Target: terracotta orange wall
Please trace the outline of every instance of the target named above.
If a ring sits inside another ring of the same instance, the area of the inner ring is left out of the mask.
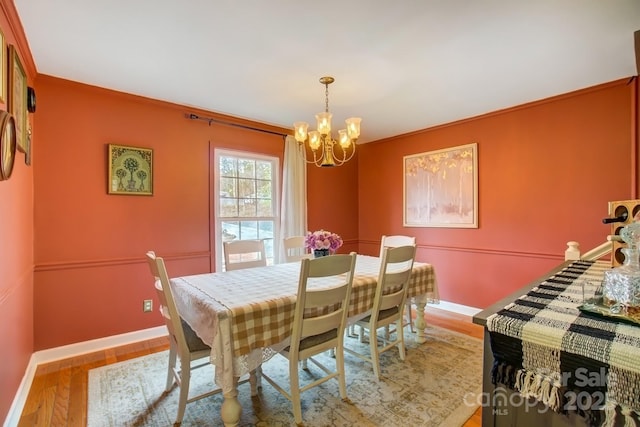
[[[352,251],[358,251],[359,232],[358,221],[358,165],[357,158],[358,154],[356,150],[356,157],[340,167],[326,168],[311,166],[307,167],[308,175],[307,189],[308,193],[308,224],[310,230],[325,229],[339,234],[345,242],[338,252],[345,253]]]
[[[159,314],[142,313],[142,299],[156,299],[143,256],[150,248],[166,258],[171,275],[196,274],[212,270],[214,253],[210,245],[212,207],[210,169],[213,148],[218,147],[256,152],[283,157],[283,140],[280,136],[184,118],[187,108],[40,75],[37,80],[38,116],[35,178],[35,346],[36,350],[162,325]],[[109,195],[106,190],[106,156],[108,143],[145,147],[154,149],[154,193],[153,197]],[[345,188],[339,195],[351,201],[348,205],[332,210],[332,221],[325,223],[323,218],[311,219],[310,225],[349,231],[354,242],[357,238],[356,186]],[[321,175],[310,174],[309,185],[313,189],[319,179],[330,187],[336,187],[346,170]],[[317,205],[316,196],[312,192],[309,203],[312,208]],[[211,113],[194,111],[203,116],[215,116]],[[355,165],[349,174],[355,177]]]
[[[34,167],[25,165],[23,153],[17,152],[12,174],[8,180],[0,181],[0,236],[2,240],[0,247],[0,341],[2,345],[0,352],[0,420],[5,419],[24,374],[33,350],[33,248],[34,244],[33,219],[33,177]],[[4,34],[6,45],[15,45],[27,75],[28,84],[32,86],[35,69],[19,20],[12,2],[2,0],[0,4],[0,28]],[[0,104],[0,109],[7,110],[6,97]],[[9,87],[5,80],[5,91]],[[3,59],[7,59],[6,50]]]
[[[585,251],[604,242],[610,230],[600,220],[608,215],[608,201],[635,199],[637,178],[637,81],[621,80],[585,90],[468,120],[364,145],[360,148],[358,169],[359,195],[359,235],[361,252],[377,254],[380,236],[384,234],[408,234],[417,236],[418,260],[434,264],[442,300],[480,308],[487,306],[539,276],[563,261],[567,241],[577,240]],[[465,144],[478,143],[479,229],[468,229],[403,227],[403,156]]]

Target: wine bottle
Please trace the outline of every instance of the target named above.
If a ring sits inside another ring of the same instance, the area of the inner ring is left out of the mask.
[[[615,223],[620,222],[624,222],[627,220],[628,216],[628,210],[623,206],[619,206],[615,211],[614,216],[615,214],[615,217],[609,218],[605,218],[601,221],[605,224]]]

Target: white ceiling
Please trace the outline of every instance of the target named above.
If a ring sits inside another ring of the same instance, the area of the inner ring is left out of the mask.
[[[632,33],[640,28],[640,0],[327,0],[312,2],[289,0],[14,0],[39,73],[115,90],[286,127],[299,120],[315,123],[314,114],[324,110],[324,87],[317,80],[325,74],[337,78],[329,88],[329,106],[336,130],[346,117],[362,116],[362,143],[450,122],[637,74]]]

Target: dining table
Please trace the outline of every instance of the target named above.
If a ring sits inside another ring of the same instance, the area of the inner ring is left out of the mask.
[[[224,398],[220,411],[221,418],[225,426],[238,426],[242,409],[237,397],[238,379],[258,368],[287,345],[290,337],[298,288],[301,262],[297,261],[240,270],[217,272],[171,278],[170,282],[176,305],[181,316],[204,342],[212,348],[210,360],[215,367],[214,381],[222,390]],[[348,316],[351,324],[371,311],[380,268],[381,258],[357,254]],[[417,314],[415,323],[418,342],[426,342],[424,312],[426,304],[440,302],[434,268],[430,263],[414,262],[407,295],[409,300],[416,304]]]

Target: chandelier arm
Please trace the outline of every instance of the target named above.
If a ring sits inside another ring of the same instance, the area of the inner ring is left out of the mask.
[[[313,160],[306,160],[307,163],[312,164],[316,164],[317,160],[316,152],[312,150]]]
[[[343,154],[342,159],[336,158],[334,155],[334,159],[337,166],[340,166],[345,163],[349,161],[354,156],[356,149],[355,144],[356,143],[352,142],[350,150],[349,149],[350,153],[347,158],[347,151],[345,151],[340,145],[340,150],[341,150]],[[335,154],[335,149],[334,152]]]
[[[318,167],[327,166],[340,166],[352,159],[355,154],[356,148],[355,142],[352,142],[349,149],[346,150],[334,140],[327,136],[323,141],[320,148],[317,150],[311,150],[306,143],[301,143],[306,152],[305,161],[308,164],[313,164]],[[338,149],[342,154],[341,158],[336,151],[335,146],[341,147]],[[309,160],[307,159],[312,156],[314,160]],[[330,156],[330,160],[327,156]],[[332,164],[326,164],[328,163],[334,163]]]
[[[312,150],[308,148],[307,144],[303,143],[302,144],[306,153],[305,158],[305,162],[308,164],[313,164],[318,167],[322,166],[321,165],[324,160],[324,150],[320,150],[323,154],[319,157],[318,158],[317,151],[319,150]],[[310,152],[313,157],[313,160],[309,160],[306,158],[310,157],[309,154]]]

